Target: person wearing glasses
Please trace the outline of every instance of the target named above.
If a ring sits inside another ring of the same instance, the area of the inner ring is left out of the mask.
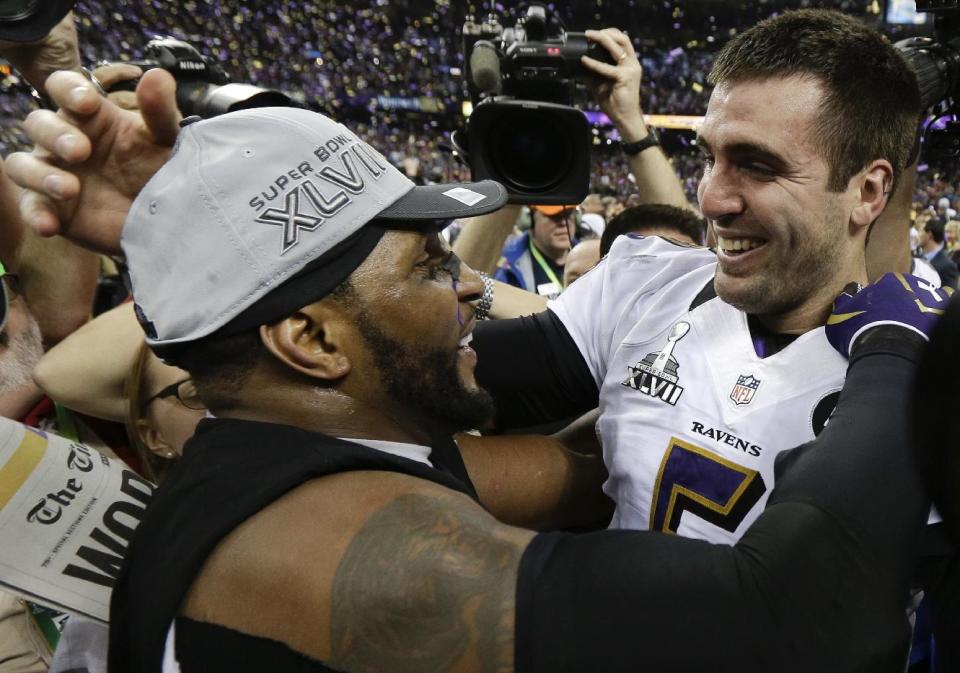
[[[199,420],[207,413],[185,371],[165,364],[145,347],[141,331],[133,315],[133,304],[124,304],[92,320],[45,354],[35,369],[34,378],[48,396],[67,407],[84,414],[124,424],[130,444],[137,457],[141,474],[152,481],[158,482],[167,468],[180,454],[183,444],[193,433]]]

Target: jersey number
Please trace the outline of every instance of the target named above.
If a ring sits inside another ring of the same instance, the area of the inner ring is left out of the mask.
[[[675,534],[683,512],[687,511],[730,532],[734,532],[754,505],[760,500],[767,489],[759,472],[736,464],[704,449],[673,437],[670,442],[661,464],[654,487],[650,518],[650,529]]]

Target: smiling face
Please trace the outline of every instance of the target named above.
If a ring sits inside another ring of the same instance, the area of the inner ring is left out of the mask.
[[[413,232],[389,231],[377,248],[351,278],[354,296],[346,301],[352,305],[363,351],[350,358],[361,364],[351,375],[374,383],[381,389],[368,394],[383,397],[383,405],[452,429],[468,429],[484,425],[492,415],[492,403],[488,394],[478,386],[474,377],[476,354],[468,345],[475,322],[473,303],[484,290],[478,275],[454,257],[437,234],[425,235]]]
[[[715,285],[719,297],[746,312],[769,318],[770,326],[791,329],[794,315],[822,312],[848,281],[865,281],[864,252],[865,227],[852,227],[850,219],[859,197],[858,175],[851,179],[845,192],[829,192],[830,169],[809,136],[823,99],[822,86],[813,79],[794,76],[718,85],[713,92],[698,143],[705,156],[705,168],[698,192],[701,211],[710,220],[717,236],[718,258]]]

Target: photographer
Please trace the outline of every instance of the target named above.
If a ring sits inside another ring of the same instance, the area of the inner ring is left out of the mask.
[[[236,609],[217,600],[209,605],[217,614],[204,620],[281,642],[295,640],[294,654],[306,652],[342,670],[391,670],[429,658],[433,670],[447,670],[452,664],[434,664],[437,655],[479,670],[479,661],[510,657],[518,671],[555,670],[552,664],[573,649],[568,663],[593,670],[625,670],[646,661],[652,668],[774,670],[852,669],[856,662],[876,664],[871,670],[893,670],[897,654],[888,646],[903,617],[899,590],[907,545],[923,506],[913,483],[896,477],[908,470],[909,456],[900,426],[904,415],[897,405],[899,385],[912,372],[911,357],[870,349],[857,351],[851,370],[851,394],[827,432],[813,446],[794,455],[792,476],[783,478],[775,503],[740,546],[729,547],[665,536],[623,531],[584,536],[540,536],[524,565],[524,578],[514,587],[514,560],[531,536],[495,524],[465,497],[436,491],[416,491],[441,519],[400,512],[398,521],[383,521],[380,501],[396,495],[386,482],[345,484],[343,492],[320,489],[317,497],[336,497],[310,520],[309,536],[290,529],[302,518],[280,509],[281,526],[302,541],[313,540],[333,512],[352,512],[360,524],[368,512],[383,524],[381,535],[371,527],[355,538],[352,528],[338,527],[339,539],[379,545],[343,561],[344,593],[332,614],[339,620],[332,656],[313,636],[329,630],[313,627],[303,641],[296,634],[296,624],[316,624],[316,614],[299,614],[304,601],[280,599],[285,610],[268,624],[238,625],[223,614],[259,619],[267,610]],[[427,624],[405,611],[396,623],[382,609],[354,604],[353,581],[368,578],[387,591],[413,591],[415,596],[373,593],[376,606],[398,595],[397,606],[425,606],[423,614],[444,616]],[[303,599],[326,553],[308,554],[310,573],[272,572],[257,561],[257,583],[279,577]],[[128,119],[102,105],[77,118],[87,133],[123,134]],[[176,637],[193,657],[221,653],[224,665],[238,665],[247,649],[213,650],[213,639],[194,641],[188,624]],[[377,320],[381,330],[404,330],[412,314],[394,301]],[[259,395],[271,413],[304,397],[300,392],[268,404],[281,390],[250,385],[241,393]],[[679,646],[688,636],[670,616],[694,627],[710,644],[698,653]],[[108,155],[95,154],[80,168],[87,188]],[[385,263],[368,266],[376,274],[389,272],[396,245],[377,253]],[[580,599],[590,603],[571,611],[583,624],[562,625],[557,618]],[[258,550],[285,550],[275,558],[301,559],[284,544],[253,544]],[[408,525],[429,536],[419,551],[409,548]],[[219,595],[244,600],[276,593],[228,590]],[[102,181],[98,190],[84,189],[79,206],[106,196]],[[129,184],[114,173],[114,203],[120,204]],[[889,411],[864,428],[857,422],[880,406]],[[385,626],[397,648],[357,633],[384,633]],[[361,292],[382,292],[388,285],[372,277]],[[476,280],[464,276],[462,292],[477,292]],[[188,509],[190,520],[219,508]],[[538,554],[550,552],[552,563],[536,566]],[[135,630],[133,622],[119,618],[116,628]],[[370,381],[373,372],[358,369],[359,381]],[[520,597],[514,629],[513,589]],[[835,603],[838,580],[847,600]],[[848,498],[851,482],[857,482],[858,497]],[[398,547],[387,534],[389,530],[402,536]],[[202,588],[193,597],[202,603],[208,594]],[[577,585],[583,588],[578,597],[565,593]],[[159,293],[169,284],[145,284]],[[394,640],[394,623],[406,630]],[[912,306],[913,296],[901,293],[900,298]],[[193,283],[176,275],[185,290]],[[78,85],[64,78],[66,91]],[[802,504],[810,496],[817,507]],[[730,616],[718,624],[716,614]],[[118,643],[130,643],[118,632]]]
[[[603,46],[617,63],[612,65],[584,56],[581,63],[597,76],[586,81],[594,97],[605,114],[611,119],[620,135],[623,149],[628,158],[631,173],[636,177],[638,205],[646,203],[666,204],[689,209],[690,205],[674,170],[663,152],[658,139],[644,122],[640,101],[640,88],[643,72],[629,36],[615,28],[608,28],[601,31],[586,30],[587,38]]]
[[[581,62],[594,76],[587,78],[586,82],[598,104],[615,125],[624,143],[624,149],[630,169],[636,180],[636,205],[648,203],[671,205],[690,210],[690,205],[674,170],[655,137],[644,122],[640,99],[640,90],[643,72],[629,37],[617,28],[608,28],[601,31],[586,31],[587,38],[606,49],[616,66],[583,55]],[[503,243],[512,231],[515,219],[507,216],[508,208],[503,211],[469,221],[463,228],[454,245],[454,252],[473,268],[492,272],[501,256]],[[526,287],[531,292],[535,287]]]

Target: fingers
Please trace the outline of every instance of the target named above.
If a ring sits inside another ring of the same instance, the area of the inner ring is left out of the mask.
[[[35,145],[61,160],[68,163],[75,163],[83,161],[89,157],[91,150],[91,146],[87,137],[72,124],[62,117],[48,110],[38,110],[31,113],[24,122],[24,128]]]
[[[95,68],[92,73],[101,84],[108,91],[121,82],[137,79],[143,74],[141,69],[134,65],[126,63],[105,63]]]
[[[620,30],[613,28],[608,28],[600,31],[592,30],[585,31],[586,37],[605,48],[617,64],[613,65],[585,56],[581,57],[581,61],[588,70],[609,79],[626,79],[635,75],[634,70],[639,70],[640,66],[633,46],[628,36]]]
[[[164,70],[157,68],[144,73],[136,92],[141,114],[147,127],[157,142],[164,145],[172,146],[179,132],[179,123],[182,117],[176,104],[176,82],[171,74]]]
[[[103,100],[93,85],[81,74],[69,71],[57,71],[48,78],[45,86],[47,94],[64,114],[75,117],[86,118],[96,113],[100,108]]]
[[[588,30],[585,34],[587,38],[603,46],[610,54],[613,59],[619,63],[628,58],[635,58],[636,55],[632,44],[628,36],[621,31],[615,28],[607,28],[602,30]]]
[[[24,191],[21,195],[19,206],[21,217],[24,223],[42,236],[53,236],[61,233],[60,222],[56,209],[51,201],[42,195],[31,191]]]
[[[618,66],[604,63],[587,56],[581,56],[581,63],[589,70],[608,79],[616,79],[618,75]]]
[[[60,108],[58,114],[76,127],[77,131],[85,135],[92,146],[99,147],[108,136],[123,126],[123,122],[130,114],[102,96],[94,85],[80,74],[61,71],[53,74],[48,80],[47,87],[48,94]]]
[[[122,109],[135,111],[139,109],[136,96],[132,91],[122,90],[110,91],[119,83],[138,79],[142,75],[142,71],[139,67],[125,63],[106,63],[93,70],[92,74],[102,85],[104,89],[110,92],[107,96],[109,100]]]
[[[35,191],[56,200],[73,198],[78,195],[80,187],[79,182],[76,176],[49,163],[43,155],[18,152],[10,155],[7,159],[6,165],[8,174],[15,183],[22,188]]]

